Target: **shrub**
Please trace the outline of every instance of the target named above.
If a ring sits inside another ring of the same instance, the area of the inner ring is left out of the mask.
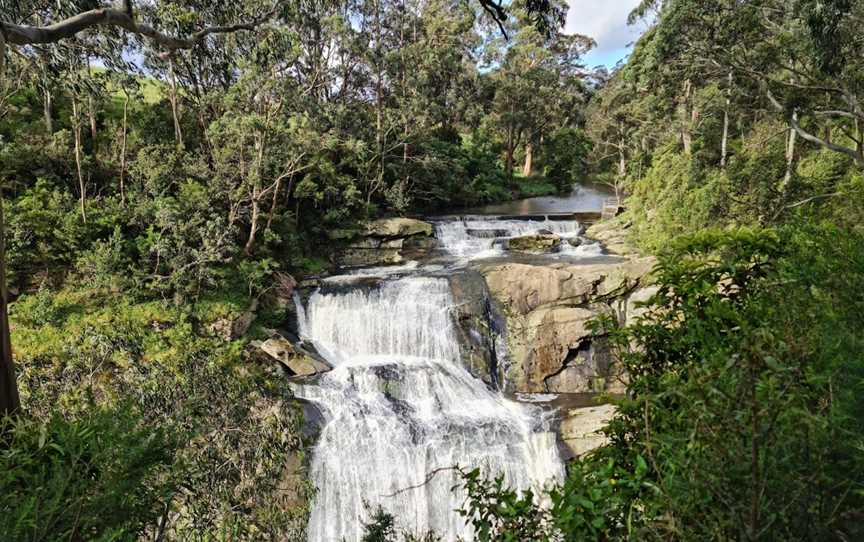
[[[2,419],[0,427],[3,443],[0,447],[0,540],[52,541],[57,540],[138,541],[147,530],[155,527],[171,494],[175,489],[174,482],[168,474],[177,442],[162,431],[144,427],[135,408],[126,404],[114,409],[93,408],[85,416],[68,420],[56,415],[44,421],[26,418]]]

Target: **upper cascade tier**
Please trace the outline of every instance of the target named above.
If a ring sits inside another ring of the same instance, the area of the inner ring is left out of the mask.
[[[446,217],[435,222],[436,235],[443,249],[451,255],[461,258],[474,259],[500,256],[505,253],[507,241],[520,237],[544,233],[556,235],[564,240],[558,253],[573,256],[598,256],[602,254],[602,247],[597,243],[589,242],[582,238],[583,227],[578,221],[544,216],[522,218],[510,217],[498,217],[478,216]]]

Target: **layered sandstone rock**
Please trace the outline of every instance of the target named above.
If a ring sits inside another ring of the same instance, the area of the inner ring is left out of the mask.
[[[581,456],[607,442],[607,438],[601,432],[606,426],[615,414],[615,407],[611,405],[600,405],[595,407],[569,409],[562,414],[559,427],[559,433],[568,455],[567,459]]]
[[[511,251],[532,254],[541,254],[555,252],[560,248],[562,241],[561,237],[551,232],[542,232],[537,234],[514,238],[507,241],[507,249]]]
[[[617,390],[621,388],[603,332],[592,329],[591,322],[602,316],[608,316],[624,324],[641,310],[638,303],[649,298],[652,292],[645,289],[650,283],[650,272],[656,262],[653,257],[588,265],[578,265],[559,263],[549,265],[508,263],[488,264],[479,267],[498,311],[506,321],[506,336],[510,367],[506,375],[507,387],[515,392],[530,393],[555,392],[567,393]]]
[[[389,218],[374,221],[367,224],[362,232],[353,232],[337,231],[331,236],[337,239],[348,240],[347,245],[335,255],[335,263],[344,267],[353,267],[391,265],[400,264],[411,259],[418,259],[428,254],[437,245],[432,236],[434,229],[431,223],[409,218]]]
[[[265,359],[278,362],[290,376],[311,376],[328,371],[333,368],[323,360],[318,359],[308,352],[304,351],[299,347],[280,335],[275,334],[265,341],[254,341],[249,345],[258,352],[258,359]]]
[[[596,223],[587,229],[586,235],[591,238],[602,242],[609,253],[621,256],[635,257],[638,252],[629,240],[629,225],[620,223],[620,219]]]

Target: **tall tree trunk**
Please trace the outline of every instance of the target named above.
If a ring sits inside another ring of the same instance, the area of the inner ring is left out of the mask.
[[[258,223],[260,212],[260,208],[259,201],[260,197],[260,192],[257,188],[253,188],[252,207],[250,230],[247,242],[244,248],[244,255],[251,256],[258,230]]]
[[[622,137],[619,141],[617,148],[618,148],[618,171],[615,180],[614,188],[615,190],[615,194],[618,205],[621,205],[621,200],[620,189],[623,182],[626,177],[627,171],[626,152],[625,154],[626,146],[625,139]]]
[[[124,89],[124,103],[123,108],[122,131],[121,154],[120,158],[121,162],[120,167],[120,183],[121,203],[124,207],[126,205],[125,186],[126,160],[128,125],[128,114],[129,96]]]
[[[175,143],[180,148],[184,147],[183,135],[180,121],[179,112],[178,97],[176,79],[173,61],[169,56],[169,99],[172,111],[175,133]]]
[[[512,129],[508,131],[508,136],[506,148],[505,163],[505,170],[507,177],[512,179],[513,175],[514,165],[514,146]]]
[[[857,141],[856,148],[858,155],[864,159],[864,126],[862,126],[862,122],[857,118],[855,120],[855,126],[858,139]],[[830,126],[829,124],[828,135],[827,140],[830,141]]]
[[[260,201],[266,191],[263,188],[263,159],[265,151],[266,135],[266,130],[269,123],[269,113],[268,115],[264,130],[258,136],[256,143],[257,153],[253,176],[254,181],[251,198],[252,212],[250,220],[250,230],[247,242],[244,248],[244,252],[247,256],[251,255],[256,240],[257,234],[259,228],[258,224],[260,215]]]
[[[376,0],[375,5],[375,47],[376,89],[376,142],[379,161],[379,168],[377,180],[378,188],[383,185],[385,165],[384,150],[383,117],[383,106],[382,85],[383,71],[381,65],[382,40],[381,29],[381,13],[380,0]],[[372,192],[370,190],[370,201]]]
[[[86,206],[86,184],[84,180],[82,168],[81,124],[80,113],[77,98],[73,97],[72,101],[73,113],[72,120],[73,124],[74,146],[74,153],[79,184],[80,198],[80,205],[83,223],[87,223]]]
[[[270,208],[268,214],[267,222],[266,224],[265,231],[270,230],[271,228],[277,206],[277,199],[279,195],[281,187],[282,175],[277,180],[275,186]]]
[[[53,134],[53,98],[51,90],[46,86],[43,92],[43,111],[46,130],[49,136]]]
[[[11,334],[7,311],[8,293],[6,279],[5,223],[4,219],[2,197],[0,197],[0,366],[0,406],[0,416],[14,414],[20,407],[20,401],[18,393],[11,346]],[[0,43],[0,55],[3,55],[4,43]],[[2,62],[0,62],[0,77],[2,77]]]
[[[784,196],[789,187],[794,173],[795,157],[795,151],[797,135],[797,131],[793,128],[790,127],[786,147],[786,170],[780,189],[781,192]],[[796,121],[797,123],[798,115],[797,111],[793,111],[792,116],[793,125]]]
[[[684,84],[684,92],[683,97],[679,106],[680,135],[685,154],[690,155],[692,151],[692,134],[691,129],[694,111],[691,111],[692,91],[692,83],[688,78]]]
[[[721,155],[720,164],[721,168],[725,169],[727,163],[728,149],[728,138],[730,119],[731,99],[733,79],[733,75],[731,71],[728,75],[728,84],[727,93],[724,112],[723,129],[721,143]]]
[[[525,150],[525,159],[522,172],[524,177],[530,177],[533,172],[533,145],[530,141],[526,143]]]
[[[11,332],[8,317],[8,293],[6,279],[5,224],[3,210],[2,192],[0,192],[0,416],[13,414],[20,409],[20,403],[11,348]],[[0,31],[0,88],[2,88],[5,74],[6,42],[4,34]]]
[[[617,177],[622,180],[626,177],[626,158],[624,150],[625,148],[624,140],[620,140],[618,147],[618,153],[619,157]]]
[[[91,149],[93,158],[97,157],[98,143],[97,138],[98,134],[97,129],[97,120],[96,118],[94,101],[92,96],[88,96],[88,115],[91,139],[92,146]]]

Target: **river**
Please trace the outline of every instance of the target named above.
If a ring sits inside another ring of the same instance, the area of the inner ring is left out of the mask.
[[[431,529],[448,542],[458,539],[473,540],[473,533],[455,511],[463,505],[464,495],[453,489],[460,481],[451,467],[480,468],[489,477],[503,474],[510,486],[536,490],[565,476],[564,466],[550,421],[549,411],[529,402],[517,402],[474,376],[465,368],[453,314],[457,307],[448,277],[481,258],[509,258],[503,240],[544,230],[559,234],[567,245],[551,258],[584,259],[603,257],[602,247],[583,238],[583,226],[574,220],[502,220],[489,215],[563,213],[599,210],[603,198],[593,189],[577,189],[571,197],[539,198],[473,210],[462,215],[433,220],[443,254],[431,261],[387,268],[362,270],[328,279],[304,302],[298,301],[299,331],[335,368],[312,382],[291,384],[296,396],[317,405],[324,420],[310,463],[310,476],[317,488],[308,529],[309,542],[359,541],[371,508],[379,506],[395,515],[400,530],[421,534]]]

